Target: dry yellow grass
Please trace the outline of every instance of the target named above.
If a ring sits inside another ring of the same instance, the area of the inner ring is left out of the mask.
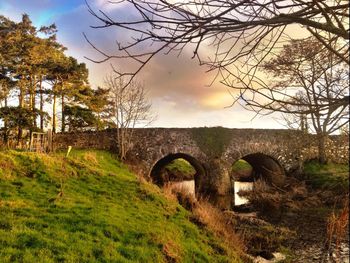
[[[4,200],[0,200],[0,207],[4,207],[19,208],[24,208],[29,206],[29,204],[24,200],[10,200],[6,201]]]
[[[174,189],[171,184],[167,183],[166,183],[163,188],[163,191],[165,196],[168,200],[172,200],[173,201],[177,200],[176,191],[175,193]]]
[[[336,246],[336,253],[338,254],[338,258],[339,258],[340,248],[340,244],[341,242],[345,237],[346,236],[349,223],[349,194],[347,194],[344,199],[343,207],[342,210],[337,214],[334,210],[330,216],[329,216],[327,224],[327,242],[328,248],[330,248],[332,243],[334,242]]]
[[[200,223],[204,225],[218,237],[222,239],[228,247],[240,252],[243,255],[246,248],[244,242],[240,236],[236,233],[232,224],[232,220],[220,210],[212,205],[206,200],[200,200],[195,207],[193,211],[193,214]]]
[[[170,240],[168,242],[164,244],[162,250],[165,256],[166,256],[167,262],[181,262],[181,249],[174,241]]]
[[[196,223],[205,227],[218,238],[222,240],[226,246],[228,252],[232,250],[238,253],[240,257],[244,257],[247,255],[245,254],[246,248],[243,239],[236,233],[232,224],[231,218],[222,211],[212,205],[206,200],[202,199],[198,200],[191,194],[183,188],[174,188],[171,184],[166,184],[163,189],[165,196],[170,200],[178,200],[180,204],[190,211],[192,211],[193,219]],[[232,255],[233,258],[237,255]]]
[[[98,164],[98,162],[97,158],[96,153],[92,152],[85,152],[83,156],[83,159],[87,161],[91,164]]]

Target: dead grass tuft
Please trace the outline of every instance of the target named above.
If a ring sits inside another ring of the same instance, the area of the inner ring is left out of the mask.
[[[206,227],[218,237],[222,239],[228,247],[232,249],[242,255],[243,255],[246,250],[244,243],[240,236],[235,232],[231,217],[212,205],[206,200],[200,200],[197,204],[193,210],[193,215],[195,220]]]
[[[327,240],[328,250],[332,249],[331,248],[332,242],[333,244],[334,242],[337,255],[338,258],[340,258],[340,244],[345,237],[347,233],[347,231],[349,224],[349,195],[348,193],[345,197],[343,204],[343,207],[339,213],[336,213],[334,210],[328,218],[327,223]]]
[[[5,154],[4,153],[0,153],[0,176],[4,178],[10,178],[12,173],[16,166],[15,163],[12,158],[11,158]]]
[[[167,262],[172,263],[181,262],[181,250],[179,246],[174,242],[170,240],[165,244],[163,246],[162,251],[166,258]]]
[[[197,201],[194,195],[184,188],[181,188],[177,187],[170,183],[166,183],[163,189],[165,196],[170,200],[176,200],[185,208],[190,211],[193,211],[197,204]]]
[[[197,206],[198,203],[194,195],[193,195],[189,193],[185,190],[183,189],[179,189],[181,190],[176,191],[176,196],[179,203],[185,208],[190,211],[194,211],[194,210]]]
[[[163,191],[165,196],[168,200],[177,201],[177,200],[176,191],[175,193],[174,189],[171,184],[167,183],[166,183],[163,188]]]
[[[0,207],[4,207],[19,208],[23,208],[28,207],[28,205],[27,201],[23,200],[0,200]]]
[[[177,200],[183,207],[192,212],[192,216],[191,221],[199,225],[208,229],[212,233],[219,239],[223,241],[227,248],[227,252],[232,254],[233,258],[235,256],[231,251],[235,251],[242,257],[246,256],[245,252],[246,248],[243,241],[239,235],[235,232],[232,219],[230,215],[224,213],[224,212],[210,204],[207,200],[201,199],[202,200],[197,200],[194,195],[185,190],[187,189],[174,187],[170,184],[166,184],[163,189],[165,195],[168,199],[173,200]]]
[[[4,170],[12,170],[14,167],[15,166],[12,160],[10,159],[1,159],[0,162],[0,168]]]
[[[96,153],[92,152],[87,152],[85,153],[84,153],[83,157],[85,161],[89,162],[91,164],[98,164],[98,162],[97,158]]]
[[[281,193],[272,189],[269,185],[260,179],[259,181],[255,182],[253,189],[248,191],[240,191],[240,195],[247,197],[251,204],[258,210],[260,214],[267,215],[277,215],[281,209],[282,199],[283,199]]]
[[[274,185],[269,185],[261,180],[255,182],[253,190],[247,191],[240,191],[240,194],[245,197],[249,200],[251,205],[258,211],[261,216],[265,216],[271,219],[277,219],[281,217],[284,211],[299,211],[306,207],[313,207],[321,204],[321,200],[315,195],[310,195],[304,182],[302,182],[292,178],[286,178],[287,181],[285,185],[281,187],[278,187]]]

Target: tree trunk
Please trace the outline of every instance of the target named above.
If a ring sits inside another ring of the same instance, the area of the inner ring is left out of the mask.
[[[301,120],[300,124],[301,130],[303,133],[308,133],[307,118],[307,116],[305,114],[301,114],[300,117],[300,122]]]
[[[61,98],[61,103],[62,119],[61,128],[61,132],[65,132],[65,120],[64,107],[65,105],[64,100],[64,96],[62,93]]]
[[[23,108],[24,104],[24,90],[22,82],[20,85],[19,100],[19,107],[22,108]],[[23,131],[21,125],[18,126],[17,142],[17,146],[20,147],[21,147],[21,141],[23,133]]]
[[[44,124],[44,120],[43,107],[44,103],[43,98],[42,81],[42,77],[41,75],[39,84],[40,96],[40,128],[43,132]]]
[[[54,92],[53,99],[53,105],[52,120],[52,132],[55,133],[56,133],[56,95]]]
[[[8,132],[7,121],[8,120],[4,119],[4,135],[3,137],[4,143],[6,146],[6,147],[10,146],[8,144]],[[5,105],[3,106],[7,107],[8,106],[7,97],[6,95],[4,99],[4,103]]]
[[[318,135],[318,157],[319,163],[323,164],[327,163],[326,149],[325,145],[327,137],[327,135],[322,133]]]
[[[23,108],[24,104],[24,92],[23,87],[20,83],[21,87],[20,85],[19,100],[19,107],[22,108]]]
[[[34,84],[32,84],[31,105],[32,107],[31,108],[34,116],[33,121],[33,127],[37,127],[37,123],[35,111],[36,109],[36,80],[34,77]]]
[[[120,156],[121,160],[124,160],[125,158],[125,153],[124,146],[125,142],[124,133],[125,132],[124,128],[122,128],[121,133],[121,141],[120,145],[121,147],[121,151]]]

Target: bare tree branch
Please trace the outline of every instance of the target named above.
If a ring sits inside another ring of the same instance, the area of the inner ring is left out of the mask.
[[[123,31],[132,32],[131,42],[118,43],[119,54],[108,54],[99,49],[99,54],[104,57],[100,60],[91,60],[95,62],[104,62],[113,58],[124,59],[130,59],[130,62],[136,65],[136,70],[132,72],[114,71],[121,76],[129,77],[127,84],[158,54],[176,52],[181,53],[186,46],[194,49],[192,57],[198,59],[200,65],[208,66],[208,71],[217,71],[215,77],[223,77],[222,82],[230,87],[234,86],[231,79],[244,81],[240,88],[240,98],[244,99],[249,93],[257,92],[257,95],[262,95],[253,85],[262,82],[258,74],[261,63],[273,55],[276,49],[280,47],[286,40],[290,40],[287,29],[292,25],[296,24],[307,29],[322,45],[349,66],[349,8],[348,1],[342,0],[323,1],[319,0],[312,1],[292,0],[236,0],[229,1],[223,0],[192,0],[182,1],[154,0],[124,0],[110,3],[132,10],[133,14],[130,19],[120,20],[111,17],[101,10],[96,11],[88,5],[89,11],[100,23],[96,28],[105,28],[116,27]],[[322,107],[349,105],[347,96],[333,100],[328,100],[328,106],[324,103]],[[245,99],[249,103],[245,107],[254,107],[254,101]],[[335,45],[328,44],[329,35]],[[92,42],[88,41],[94,49],[97,49]],[[209,47],[210,55],[205,47]]]
[[[155,116],[151,112],[151,107],[152,105],[147,98],[147,93],[145,87],[140,82],[132,81],[126,86],[124,79],[112,74],[105,78],[105,87],[110,90],[110,119],[117,125],[117,141],[120,158],[125,159],[132,145],[134,138],[133,134],[135,127],[140,126],[145,127],[155,120]]]

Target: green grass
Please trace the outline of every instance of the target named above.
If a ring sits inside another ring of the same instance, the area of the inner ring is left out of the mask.
[[[181,158],[177,159],[176,159],[169,163],[165,168],[167,170],[173,175],[175,176],[177,175],[181,176],[181,179],[188,180],[189,180],[193,179],[196,172],[195,168],[187,161]]]
[[[0,262],[160,262],[233,262],[240,262],[233,251],[229,251],[224,245],[205,229],[200,228],[189,221],[190,214],[176,202],[167,199],[157,187],[139,180],[109,153],[102,151],[76,151],[72,151],[68,159],[63,154],[47,155],[12,151],[0,152]]]
[[[312,161],[304,164],[304,172],[307,176],[308,182],[315,188],[334,190],[341,192],[348,191],[349,185],[349,164],[336,164],[332,163],[328,164],[321,164],[315,161]]]

